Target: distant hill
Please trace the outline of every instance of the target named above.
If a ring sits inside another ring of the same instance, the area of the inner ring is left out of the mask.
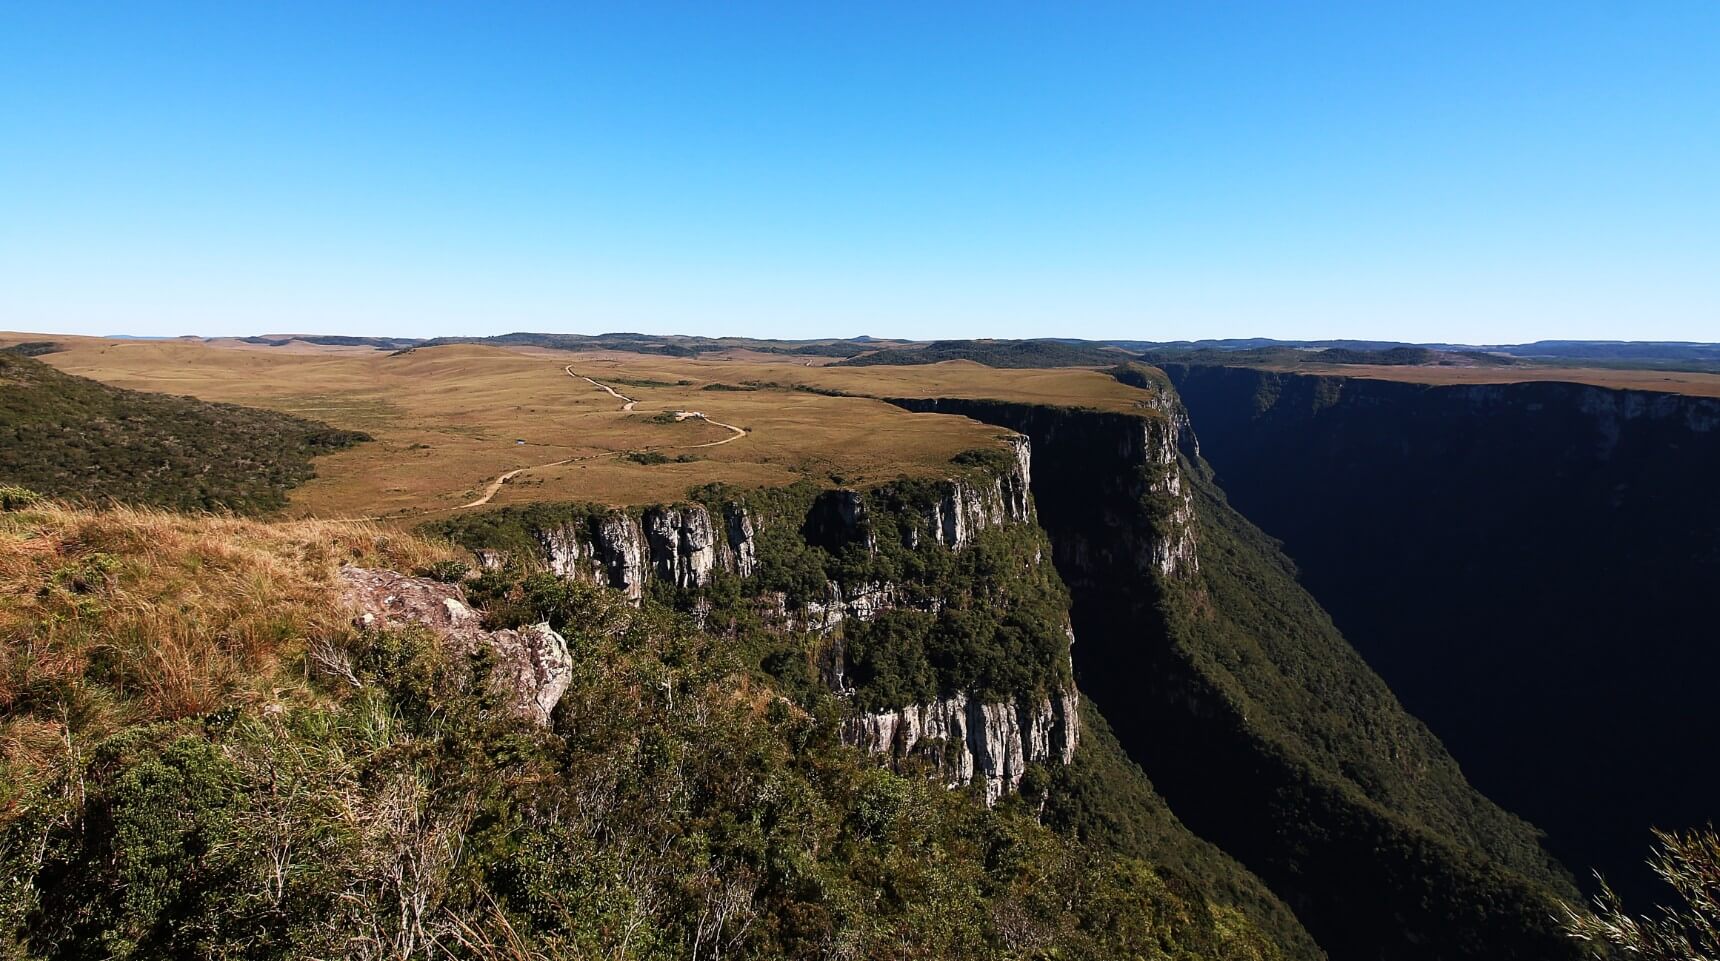
[[[1106,365],[1128,358],[1123,352],[1093,343],[1052,340],[948,340],[933,342],[923,347],[881,349],[841,361],[838,366],[921,365],[953,360],[966,360],[1000,368],[1033,368]]]
[[[294,335],[285,337],[250,336],[239,339],[245,343],[273,346],[284,346],[295,341],[323,346],[367,346],[382,350],[397,350],[425,343],[422,338],[407,338],[331,335]]]
[[[69,374],[20,354],[0,351],[0,483],[19,485],[43,494],[86,503],[116,502],[181,509],[262,513],[285,506],[287,490],[314,476],[311,458],[370,439],[367,435],[272,411],[115,388]]]
[[[1474,345],[1447,343],[1412,344],[1386,341],[1321,340],[1308,341],[1249,338],[1164,342],[1116,340],[1103,343],[1139,353],[1151,363],[1220,364],[1235,366],[1274,363],[1321,363],[1498,365],[1525,362],[1564,366],[1709,372],[1720,371],[1720,344],[1689,342],[1545,341],[1516,345]]]
[[[847,357],[873,349],[874,339],[793,341],[656,335],[626,332],[617,332],[594,335],[550,333],[516,332],[507,334],[481,337],[443,337],[417,342],[414,346],[430,347],[451,344],[474,344],[500,346],[525,346],[576,351],[611,350],[680,357],[693,357],[703,353],[739,349],[788,355]]]
[[[1720,371],[1720,344],[1684,342],[1551,341],[1539,341],[1534,343],[1496,348],[1501,352],[1519,357],[1594,365],[1701,371]]]

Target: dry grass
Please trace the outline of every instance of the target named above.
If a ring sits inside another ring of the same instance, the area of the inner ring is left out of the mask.
[[[502,473],[528,468],[497,492],[496,505],[531,500],[589,500],[621,505],[679,499],[692,486],[715,481],[745,486],[786,484],[800,478],[857,484],[946,471],[951,455],[995,441],[998,431],[955,416],[912,414],[870,397],[836,397],[792,389],[791,384],[883,396],[1008,396],[1047,402],[1129,406],[1136,399],[1133,391],[1092,370],[1000,371],[962,362],[913,368],[816,368],[788,359],[682,359],[620,353],[567,353],[463,345],[423,349],[396,356],[376,351],[228,347],[193,341],[137,342],[57,337],[68,349],[42,358],[66,371],[122,386],[274,408],[369,432],[378,440],[317,460],[318,477],[292,493],[290,512],[296,516],[384,517],[410,524],[470,502]],[[653,413],[693,409],[750,430],[748,437],[719,447],[688,448],[729,435],[704,422],[655,423]],[[636,412],[623,412],[613,397],[564,373],[569,363],[577,372],[615,385],[639,402]],[[686,464],[638,464],[621,457],[627,452],[650,449],[697,458]],[[739,385],[747,381],[783,384],[783,388],[746,391],[703,390],[710,384]]]
[[[0,515],[0,714],[0,762],[15,769],[73,736],[97,736],[124,724],[197,715],[230,703],[279,700],[305,695],[298,673],[306,643],[348,632],[348,616],[337,599],[336,572],[343,562],[362,562],[409,570],[453,555],[451,549],[367,524],[308,520],[271,524],[232,518],[125,509],[86,511],[50,504]]]

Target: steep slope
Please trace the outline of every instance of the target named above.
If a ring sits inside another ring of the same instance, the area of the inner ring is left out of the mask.
[[[1720,670],[1710,598],[1720,566],[1720,400],[1552,383],[1445,387],[1234,369],[1169,367],[1223,487],[1241,511],[1284,544],[1308,588],[1413,712],[1427,721],[1484,791],[1548,829],[1550,846],[1581,874],[1599,866],[1630,895],[1655,896],[1660,889],[1640,862],[1652,827],[1693,828],[1717,816],[1720,773],[1698,759],[1720,753],[1720,728],[1711,711],[1710,681]]]
[[[1016,794],[1042,809],[1045,821],[1100,849],[1151,863],[1191,898],[1243,913],[1294,959],[1322,955],[1285,904],[1229,856],[1195,837],[1169,810],[1070,683],[1069,596],[1048,560],[1051,551],[1029,494],[1032,458],[1026,438],[1010,434],[1002,447],[958,454],[945,481],[902,480],[866,490],[821,490],[811,485],[759,490],[704,488],[685,504],[622,510],[589,505],[547,503],[488,511],[436,523],[429,528],[471,548],[493,569],[539,568],[564,579],[613,587],[642,605],[654,599],[695,615],[708,631],[724,637],[761,679],[792,693],[809,712],[835,711],[842,740],[887,760],[894,770],[926,774],[952,787],[968,786],[980,802],[1007,805]]]
[[[1295,581],[1292,568],[1271,542],[1233,511],[1207,477],[1173,394],[1164,388],[1135,415],[985,401],[896,400],[907,409],[961,414],[1026,434],[1036,450],[1033,490],[1058,570],[1071,591],[1077,680],[1180,818],[1266,879],[1334,958],[1554,958],[1574,954],[1552,924],[1553,896],[1575,896],[1566,879],[1539,847],[1534,829],[1496,807],[1469,786],[1438,740],[1403,710]]]
[[[369,439],[366,435],[271,411],[116,388],[64,373],[28,357],[0,351],[0,482],[24,486],[40,493],[92,503],[115,502],[162,507],[259,513],[283,507],[288,489],[313,477],[312,458]]]
[[[0,515],[0,591],[17,602],[0,609],[4,687],[0,689],[0,951],[17,958],[242,958],[803,957],[1269,959],[1284,956],[1245,918],[1139,859],[1102,852],[1044,828],[1017,799],[988,808],[909,769],[898,775],[844,744],[830,695],[810,710],[737,662],[733,645],[651,599],[550,574],[491,573],[463,582],[446,548],[362,525],[258,522],[129,511],[93,512],[43,505]],[[556,656],[523,672],[513,650],[528,631]],[[443,580],[400,573],[420,565]]]

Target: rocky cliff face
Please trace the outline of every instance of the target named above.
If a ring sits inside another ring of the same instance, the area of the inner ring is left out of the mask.
[[[1012,435],[1007,440],[1010,447],[1010,463],[1007,469],[992,476],[978,479],[966,477],[951,478],[944,486],[944,490],[926,519],[935,542],[952,549],[959,549],[968,544],[975,532],[1011,522],[1024,523],[1031,520],[1031,442],[1024,435]]]
[[[752,576],[757,566],[757,548],[756,531],[751,513],[743,505],[729,504],[724,511],[726,537],[719,548],[721,560],[725,568],[744,578]]]
[[[615,509],[594,517],[533,530],[549,568],[559,575],[623,590],[633,602],[641,600],[647,583],[655,577],[684,590],[704,586],[717,566],[747,576],[756,563],[756,544],[753,522],[745,508],[735,504],[726,511],[721,527],[714,523],[707,507],[693,504],[649,508],[639,514]]]
[[[572,506],[514,511],[522,538],[536,544],[543,562],[558,575],[616,588],[638,603],[652,583],[671,588],[697,618],[709,616],[710,602],[702,593],[719,571],[739,581],[739,593],[753,600],[752,623],[779,635],[811,635],[812,665],[832,691],[847,699],[859,696],[848,647],[849,634],[893,611],[935,619],[947,601],[914,571],[949,571],[951,554],[961,555],[994,530],[1033,523],[1031,443],[1021,434],[1010,434],[1001,449],[972,451],[957,458],[947,479],[903,481],[873,489],[798,490],[748,500],[744,491],[708,496],[705,502],[620,510]],[[1047,627],[1061,647],[1054,683],[1040,677],[1016,690],[942,690],[935,698],[884,711],[860,710],[842,730],[852,744],[892,758],[925,757],[935,741],[939,769],[951,784],[980,780],[988,803],[1016,787],[1029,764],[1067,763],[1080,736],[1073,689],[1069,685],[1067,612],[1060,606]],[[1034,568],[1046,560],[1038,534],[1023,541],[1024,564]],[[509,554],[451,532],[482,552],[488,566],[508,562]],[[1162,563],[1191,563],[1178,547]],[[1175,472],[1160,472],[1160,481],[1176,485]],[[774,539],[773,555],[765,556],[765,534]],[[1054,697],[1023,692],[1056,690]]]
[[[1101,523],[1109,531],[1124,536],[1102,540],[1076,535],[1072,530],[1052,539],[1056,551],[1071,558],[1059,571],[1120,563],[1130,569],[1151,569],[1175,578],[1191,578],[1199,569],[1197,526],[1190,492],[1184,482],[1181,458],[1185,451],[1198,456],[1198,445],[1181,406],[1167,390],[1160,398],[1161,406],[1130,414],[1090,411],[1074,411],[995,401],[900,399],[890,401],[909,410],[955,413],[1012,428],[1026,438],[1020,449],[1038,449],[1042,478],[1077,499],[1082,487],[1093,495],[1092,504],[1104,512]],[[1033,474],[1024,466],[1010,481],[1032,488]],[[1098,460],[1103,462],[1102,473],[1082,474]],[[1147,514],[1139,510],[1142,503],[1150,505]]]
[[[724,504],[717,520],[704,504],[660,506],[637,511],[616,510],[532,531],[550,568],[559,575],[618,588],[638,602],[649,580],[660,579],[684,590],[706,586],[714,568],[746,578],[757,572],[759,517],[743,503]],[[922,527],[931,543],[960,551],[978,532],[1011,523],[1032,522],[1030,441],[1024,435],[1006,436],[1007,456],[1002,470],[962,472],[939,483],[936,499],[925,511],[922,525],[906,526],[908,547],[918,547]],[[866,492],[840,488],[819,494],[800,525],[808,540],[836,549],[856,540],[875,552],[877,546]],[[826,630],[848,616],[870,617],[893,590],[890,585],[832,585],[826,598],[809,602],[804,622]],[[505,554],[481,548],[487,566],[505,561]]]
[[[1200,431],[1218,479],[1237,508],[1284,544],[1309,590],[1410,709],[1430,724],[1481,789],[1549,831],[1550,846],[1578,870],[1598,866],[1627,896],[1658,897],[1663,888],[1641,864],[1649,827],[1696,827],[1714,817],[1720,773],[1686,759],[1720,753],[1720,729],[1708,709],[1710,680],[1720,673],[1720,647],[1695,640],[1713,635],[1711,594],[1720,570],[1720,399],[1557,383],[1437,386],[1232,368],[1168,367]],[[1596,758],[1605,758],[1608,777],[1595,781]]]
[[[681,589],[697,588],[704,585],[717,561],[717,536],[708,510],[701,506],[653,508],[645,513],[644,520],[655,575]]]
[[[1029,764],[1071,764],[1079,738],[1078,694],[1070,690],[1043,697],[1019,697],[1007,702],[978,703],[959,693],[894,710],[856,715],[843,723],[843,741],[900,762],[911,758],[929,762],[951,788],[980,782],[988,806],[1017,788]]]

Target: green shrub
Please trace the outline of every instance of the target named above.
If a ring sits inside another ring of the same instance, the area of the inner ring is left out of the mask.
[[[12,511],[24,509],[39,503],[43,500],[43,496],[25,487],[13,485],[0,485],[0,510],[7,511]]]

